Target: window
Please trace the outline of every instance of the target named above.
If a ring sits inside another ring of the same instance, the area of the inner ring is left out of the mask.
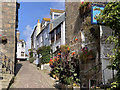
[[[47,32],[45,32],[44,35],[45,39],[49,38],[48,37]]]
[[[58,17],[60,15],[56,15],[55,13],[54,18],[54,19]]]
[[[51,43],[55,42],[54,41],[54,32],[55,31],[51,32]]]
[[[24,43],[22,41],[22,47],[24,47]]]
[[[21,56],[24,56],[24,52],[21,52]]]
[[[56,40],[60,39],[61,37],[61,26],[58,26],[56,29]]]
[[[46,31],[46,33],[45,35],[47,40],[48,36],[47,32]]]
[[[42,42],[42,36],[40,37],[41,39],[41,44]]]

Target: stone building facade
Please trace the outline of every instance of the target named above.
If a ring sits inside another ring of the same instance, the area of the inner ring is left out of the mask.
[[[109,61],[105,61],[108,60],[110,59],[107,57],[103,57],[101,56],[106,56],[102,54],[107,54],[107,52],[109,52],[105,47],[105,38],[103,41],[103,37],[107,37],[109,35],[105,36],[106,34],[103,32],[108,32],[110,36],[111,34],[111,30],[108,28],[103,27],[102,32],[102,36],[100,36],[101,32],[100,30],[101,30],[99,25],[90,25],[92,26],[91,28],[87,27],[86,29],[86,25],[88,25],[88,27],[91,23],[91,10],[87,13],[81,12],[80,2],[67,2],[67,0],[66,1],[65,6],[66,18],[65,22],[66,29],[65,27],[66,43],[68,45],[70,45],[71,49],[77,53],[79,55],[82,48],[86,47],[90,50],[93,50],[95,54],[95,56],[94,60],[88,60],[87,63],[82,63],[82,60],[79,61],[80,68],[80,72],[81,86],[85,86],[90,88],[91,86],[95,85],[99,86],[100,84],[104,84],[108,82],[110,78],[111,80],[112,78],[112,71],[107,69],[105,70],[106,66],[109,65]],[[108,47],[111,52],[111,49],[109,48],[114,47],[109,44],[107,44],[107,49]],[[108,75],[107,73],[103,73],[103,71],[107,71],[110,74]],[[78,40],[77,43],[75,42],[75,38],[79,39]],[[90,41],[90,37],[92,37],[92,41]],[[105,4],[103,3],[98,3],[101,4]],[[97,69],[94,69],[95,68]]]
[[[20,5],[18,4],[16,0],[12,2],[3,2],[5,1],[0,2],[1,9],[0,14],[0,23],[1,21],[0,30],[0,40],[1,38],[0,47],[1,48],[0,52],[2,56],[0,57],[5,56],[6,59],[10,60],[10,69],[12,73],[14,73],[14,69],[16,56],[16,30],[18,26],[18,10]]]

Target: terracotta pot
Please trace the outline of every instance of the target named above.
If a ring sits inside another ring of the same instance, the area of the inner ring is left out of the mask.
[[[90,55],[89,54],[88,59],[92,59],[93,57],[94,56]]]

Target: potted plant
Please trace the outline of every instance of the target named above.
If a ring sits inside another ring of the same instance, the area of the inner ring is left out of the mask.
[[[73,83],[73,90],[80,89],[80,84],[78,83]]]
[[[94,51],[92,50],[88,50],[87,46],[86,48],[85,46],[84,49],[83,47],[81,51],[82,51],[80,54],[79,58],[83,63],[87,63],[86,62],[91,60],[95,60],[96,55]]]

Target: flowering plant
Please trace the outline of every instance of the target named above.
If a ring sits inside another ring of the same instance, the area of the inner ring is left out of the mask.
[[[82,59],[82,62],[86,62],[88,60],[94,60],[96,56],[95,52],[92,50],[88,50],[88,47],[85,47],[81,49],[81,52],[79,57],[81,61]]]
[[[57,62],[59,59],[59,57],[58,56],[54,56],[53,60],[52,57],[49,62],[50,64],[51,69],[52,68],[56,67]]]
[[[82,17],[85,13],[91,12],[90,11],[91,3],[89,2],[81,2],[80,5],[80,13]]]
[[[62,45],[61,44],[60,49],[63,54],[67,54],[70,50],[70,46],[66,45]]]
[[[70,53],[71,55],[70,51],[70,47],[67,45],[62,45],[60,49],[60,53],[56,54],[59,55],[50,60],[53,62],[54,62],[53,65],[51,72],[51,74],[52,74],[56,75],[59,79],[59,83],[60,81],[61,83],[70,85],[71,84],[74,82],[78,82],[81,81],[77,78],[79,77],[77,70],[78,72],[78,67],[77,69],[78,65],[77,67],[78,63],[77,65],[78,61],[77,63],[78,60],[75,59],[75,52],[72,52],[72,57],[71,58],[68,56],[71,56]],[[58,61],[56,58],[59,56]]]

